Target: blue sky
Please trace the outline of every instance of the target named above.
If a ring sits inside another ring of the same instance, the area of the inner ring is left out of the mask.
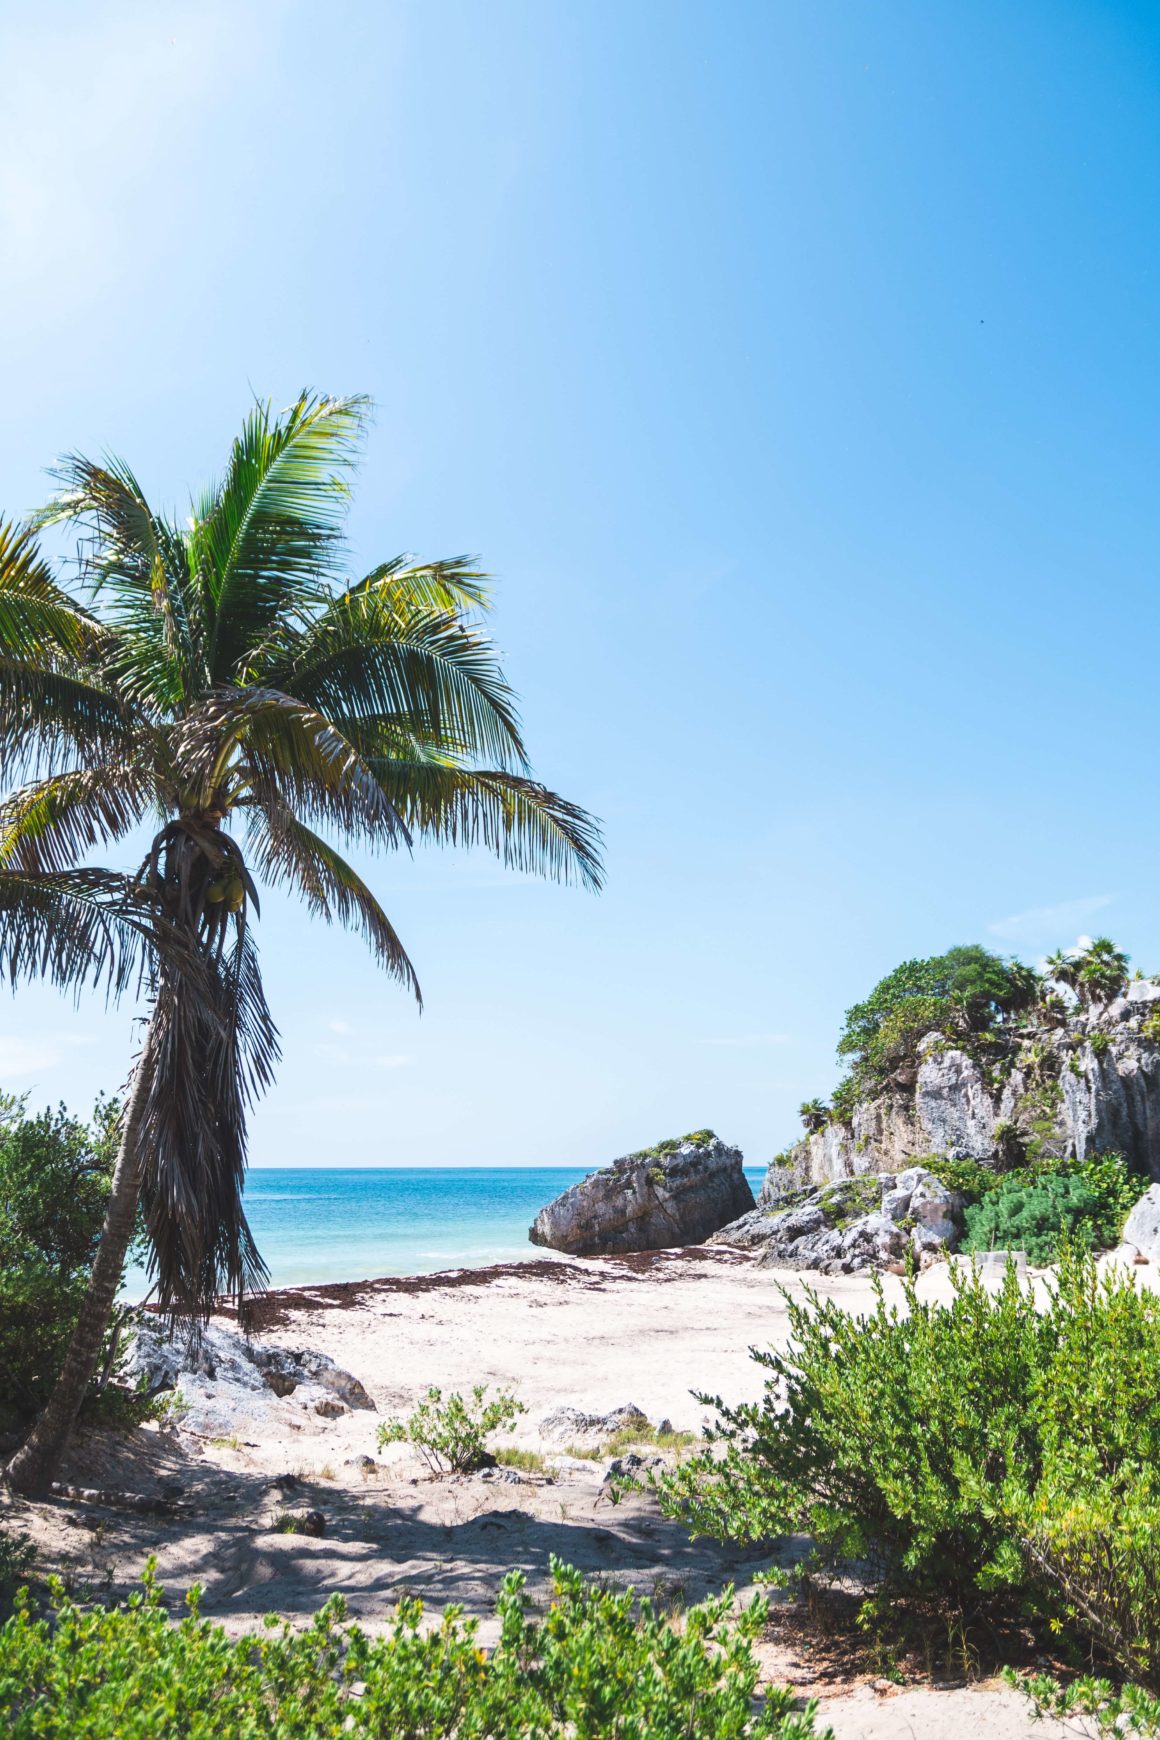
[[[63,449],[123,452],[159,502],[177,504],[219,464],[253,393],[287,401],[301,384],[373,394],[378,408],[351,522],[354,561],[478,551],[499,580],[495,621],[541,777],[604,818],[609,886],[599,899],[505,875],[489,861],[428,854],[378,862],[374,874],[419,969],[428,1005],[422,1019],[349,939],[268,902],[262,955],[286,1053],[279,1082],[252,1125],[256,1163],[595,1163],[666,1134],[710,1123],[758,1163],[792,1137],[798,1101],[831,1088],[841,1012],[899,959],[975,939],[1027,956],[1106,928],[1145,970],[1160,969],[1160,829],[1155,780],[1160,319],[1160,13],[1133,4],[999,3],[497,3],[6,4],[0,16],[0,303],[6,414],[0,421],[0,508],[22,513],[45,496],[43,469]],[[30,989],[0,1006],[0,1083],[79,1106],[125,1078],[132,1015]]]

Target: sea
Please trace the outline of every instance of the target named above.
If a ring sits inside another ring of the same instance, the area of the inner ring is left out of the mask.
[[[245,1196],[247,1217],[275,1287],[425,1273],[525,1259],[539,1254],[527,1236],[538,1209],[588,1174],[591,1168],[494,1168],[449,1166],[432,1168],[255,1168],[249,1175]],[[129,1299],[142,1298],[149,1287],[144,1269],[132,1267],[125,1276],[124,1292]],[[756,1195],[765,1168],[745,1169]]]

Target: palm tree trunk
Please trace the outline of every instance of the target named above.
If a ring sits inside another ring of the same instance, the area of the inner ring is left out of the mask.
[[[153,1028],[151,1022],[136,1067],[126,1106],[110,1198],[85,1298],[60,1374],[45,1408],[29,1436],[3,1472],[10,1488],[29,1498],[44,1498],[56,1477],[80,1409],[98,1365],[134,1227],[140,1187],[139,1133],[146,1101],[153,1050]]]

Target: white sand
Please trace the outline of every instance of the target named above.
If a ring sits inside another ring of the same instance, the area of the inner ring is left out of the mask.
[[[132,1585],[150,1552],[157,1555],[161,1582],[176,1595],[196,1581],[204,1585],[206,1611],[241,1629],[271,1610],[302,1619],[335,1589],[347,1595],[352,1616],[371,1627],[384,1622],[402,1592],[420,1593],[435,1609],[453,1599],[486,1614],[504,1574],[515,1565],[526,1571],[533,1593],[544,1590],[549,1554],[665,1598],[694,1601],[732,1580],[743,1593],[768,1556],[690,1540],[643,1496],[612,1508],[599,1462],[567,1467],[550,1481],[534,1474],[515,1485],[474,1476],[436,1482],[400,1449],[385,1452],[383,1471],[367,1477],[353,1459],[375,1453],[376,1415],[359,1410],[329,1421],[295,1408],[292,1396],[238,1432],[236,1445],[146,1429],[128,1442],[94,1434],[76,1445],[67,1474],[74,1484],[148,1492],[179,1484],[187,1513],[169,1520],[60,1502],[35,1507],[6,1501],[0,1517],[36,1538],[45,1561],[118,1590]],[[515,1265],[465,1285],[436,1279],[371,1284],[351,1309],[308,1303],[263,1338],[286,1346],[319,1348],[363,1381],[381,1416],[410,1410],[430,1383],[461,1391],[478,1382],[513,1387],[528,1409],[512,1441],[542,1448],[537,1425],[548,1411],[564,1403],[599,1414],[629,1402],[679,1428],[697,1429],[709,1413],[689,1393],[696,1386],[733,1400],[760,1395],[762,1374],[747,1355],[750,1345],[785,1344],[788,1319],[778,1280],[794,1295],[809,1285],[855,1311],[872,1307],[872,1286],[865,1276],[826,1278],[759,1269],[736,1252],[708,1251],[663,1257],[642,1267],[607,1261]],[[1021,1700],[1001,1686],[872,1688],[868,1679],[856,1684],[818,1684],[809,1662],[775,1644],[762,1652],[769,1676],[821,1697],[838,1740],[914,1735],[939,1740],[975,1735],[1056,1739],[1064,1728],[1030,1722]],[[328,1527],[321,1539],[273,1532],[283,1509],[322,1510]],[[945,1298],[951,1284],[945,1267],[921,1278],[922,1295]],[[887,1299],[901,1299],[901,1282],[886,1277]],[[272,1476],[296,1475],[298,1486],[278,1488]]]

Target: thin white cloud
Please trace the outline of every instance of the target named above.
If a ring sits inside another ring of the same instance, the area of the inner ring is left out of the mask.
[[[345,1020],[331,1020],[328,1024],[328,1030],[333,1033],[339,1035],[348,1035],[352,1032],[351,1024]]]
[[[42,1041],[27,1040],[19,1037],[0,1035],[0,1082],[32,1076],[57,1066],[61,1060],[60,1052],[52,1045]]]
[[[388,1054],[376,1056],[373,1061],[377,1067],[387,1069],[395,1069],[409,1066],[413,1060],[411,1054]]]
[[[1050,941],[1074,931],[1083,922],[1114,903],[1116,895],[1094,895],[1029,910],[993,922],[988,925],[989,934],[1006,941],[1035,944]]]
[[[791,1036],[785,1033],[772,1032],[743,1035],[716,1037],[704,1039],[701,1043],[712,1046],[733,1048],[777,1046],[789,1043]]]

